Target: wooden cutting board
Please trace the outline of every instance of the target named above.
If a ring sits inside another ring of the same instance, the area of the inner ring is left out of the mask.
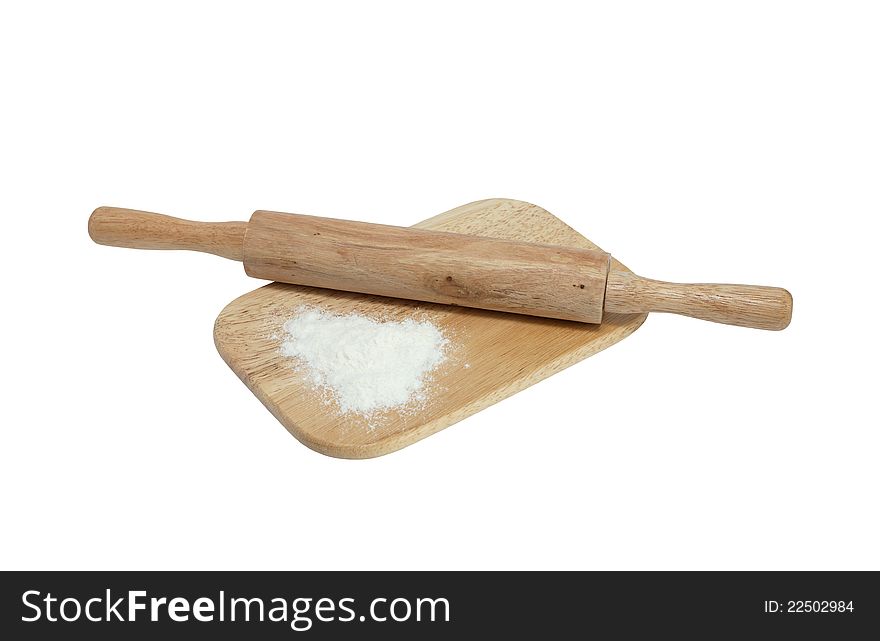
[[[277,283],[272,283],[239,297],[224,308],[215,322],[214,341],[223,359],[291,434],[309,447],[327,455],[344,458],[369,458],[393,452],[447,427],[627,337],[641,325],[647,315],[606,314],[602,324],[595,325],[379,297]],[[303,375],[279,350],[283,323],[304,305],[340,314],[355,312],[384,320],[400,320],[414,316],[432,321],[452,340],[448,360],[433,373],[424,407],[414,412],[387,412],[368,421],[355,415],[342,415],[305,381]],[[493,199],[471,203],[419,223],[415,227],[515,240],[592,248],[598,247],[541,207],[517,200]]]

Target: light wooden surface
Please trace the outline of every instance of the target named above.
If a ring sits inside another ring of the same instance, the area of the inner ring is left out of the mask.
[[[393,452],[445,428],[625,338],[641,325],[646,315],[606,314],[601,325],[596,325],[364,295],[273,282],[235,300],[221,312],[215,324],[214,337],[221,356],[253,392],[294,436],[315,451],[342,458],[369,458]],[[282,323],[300,306],[311,306],[341,314],[354,312],[396,321],[415,315],[438,324],[453,343],[448,361],[434,374],[425,408],[413,414],[385,413],[371,427],[362,418],[339,416],[332,406],[328,407],[279,352]],[[523,241],[599,249],[592,243],[542,208],[516,200],[494,199],[472,203],[420,223],[415,227]],[[584,368],[585,381],[602,373]],[[567,425],[552,425],[562,439]],[[613,268],[626,269],[613,259]]]
[[[418,229],[277,212],[257,211],[251,217],[244,243],[244,268],[249,276],[269,280],[429,302],[457,305],[595,323],[601,322],[610,254],[576,247],[518,242],[482,236],[445,233],[436,230]]]

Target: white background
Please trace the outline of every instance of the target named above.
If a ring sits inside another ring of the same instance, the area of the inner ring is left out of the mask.
[[[877,300],[876,219],[880,210],[880,23],[874,2],[632,3],[400,2],[3,3],[0,13],[0,194],[3,216],[3,367],[0,568],[278,569],[389,568],[770,569],[880,569]],[[206,220],[243,220],[257,207],[406,225],[470,201],[499,195],[541,204],[646,276],[671,279],[784,285],[795,295],[795,319],[785,332],[761,332],[657,315],[622,343],[401,452],[370,461],[343,461],[316,454],[293,439],[222,362],[212,343],[213,318],[228,301],[261,284],[245,277],[239,265],[207,255],[126,251],[91,244],[86,219],[97,204],[127,206]]]

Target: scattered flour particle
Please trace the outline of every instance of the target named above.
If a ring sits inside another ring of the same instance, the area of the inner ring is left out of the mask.
[[[407,320],[380,322],[359,314],[335,315],[311,308],[301,308],[294,317],[284,323],[284,334],[281,350],[283,355],[297,359],[313,385],[330,393],[343,413],[355,413],[367,416],[389,409],[403,409],[423,403],[426,398],[425,386],[429,374],[446,359],[447,340],[437,326],[428,321]]]

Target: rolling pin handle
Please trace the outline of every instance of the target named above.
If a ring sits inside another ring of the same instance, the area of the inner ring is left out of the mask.
[[[206,252],[237,261],[243,261],[243,245],[247,222],[226,222],[210,223],[190,221],[156,213],[104,206],[94,210],[88,221],[88,233],[97,244],[138,249],[158,249],[165,250],[176,249]]]
[[[679,284],[647,279],[628,272],[612,271],[609,275],[607,283],[604,308],[605,312],[631,314],[635,313],[662,312],[674,313],[719,323],[768,330],[781,330],[786,328],[791,320],[793,303],[791,294],[783,288],[747,285],[711,284]]]

